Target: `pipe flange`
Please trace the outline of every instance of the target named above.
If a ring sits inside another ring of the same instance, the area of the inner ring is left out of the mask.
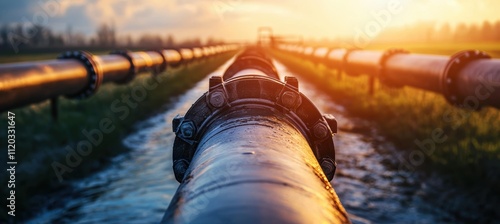
[[[453,105],[457,105],[461,102],[463,102],[465,97],[460,94],[457,90],[456,80],[457,76],[461,69],[471,62],[481,59],[491,59],[491,56],[484,52],[476,50],[466,50],[457,53],[451,56],[442,74],[441,78],[441,82],[443,94],[448,102]]]
[[[176,134],[173,151],[174,170],[176,179],[181,183],[188,168],[186,164],[190,163],[201,139],[209,126],[228,111],[244,106],[254,105],[258,107],[265,107],[282,112],[288,119],[306,138],[316,158],[320,164],[325,160],[335,161],[335,150],[332,136],[336,131],[336,122],[334,117],[330,115],[326,116],[322,115],[310,99],[298,91],[298,84],[295,79],[291,78],[285,83],[271,77],[246,75],[230,79],[224,82],[220,76],[211,77],[209,90],[196,101],[183,117],[176,117],[173,121],[173,130]],[[325,175],[330,181],[333,177],[332,166],[325,164]]]
[[[329,66],[327,65],[329,58],[329,56],[332,51],[336,49],[337,48],[328,48],[328,49],[325,55],[320,59],[320,63],[322,63],[326,66]]]
[[[67,51],[59,56],[58,59],[75,59],[79,61],[83,64],[87,71],[88,83],[86,87],[76,94],[67,95],[65,96],[69,98],[82,99],[87,98],[94,94],[97,91],[101,84],[103,79],[103,74],[100,65],[96,59],[91,53],[84,51]]]
[[[165,71],[166,70],[168,65],[167,60],[165,56],[164,54],[163,56],[162,50],[155,50],[153,51],[157,53],[162,57],[163,61],[162,64],[157,67],[153,73],[153,75],[158,75]]]
[[[110,52],[110,54],[115,55],[119,55],[125,58],[129,61],[130,66],[128,74],[122,79],[117,81],[115,81],[115,83],[122,84],[126,84],[132,81],[135,77],[137,73],[137,70],[136,70],[134,61],[130,54],[131,52],[127,50],[117,50]]]
[[[359,50],[361,49],[355,48],[348,48],[350,49],[346,49],[346,51],[342,58],[341,67],[340,71],[347,74],[348,75],[352,76],[356,76],[359,74],[355,74],[350,71],[349,70],[348,62],[348,58],[351,53],[355,51]]]
[[[401,88],[403,85],[392,82],[390,82],[387,78],[385,74],[386,67],[386,63],[392,56],[396,55],[405,54],[409,54],[409,51],[403,49],[399,49],[395,48],[394,49],[390,49],[385,51],[381,57],[379,61],[379,65],[377,74],[376,74],[380,82],[384,84],[385,85],[396,88]]]

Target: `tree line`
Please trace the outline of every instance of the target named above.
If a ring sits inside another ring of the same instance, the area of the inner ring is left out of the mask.
[[[478,42],[500,42],[500,21],[493,22],[485,21],[480,24],[472,24],[460,23],[454,26],[447,23],[438,26],[434,23],[430,22],[423,22],[410,25],[404,27],[390,28],[384,30],[377,36],[376,40],[380,41],[403,42],[453,42],[464,43],[471,42],[469,43]]]
[[[54,32],[50,27],[37,24],[27,26],[20,23],[18,24],[8,24],[0,25],[0,51],[4,52],[9,51],[17,52],[24,49],[33,49],[57,47],[57,48],[66,47],[90,47],[107,49],[112,48],[161,48],[184,47],[192,47],[206,45],[212,45],[223,44],[224,40],[219,40],[212,38],[203,41],[199,38],[188,39],[176,41],[173,36],[169,34],[165,35],[146,33],[134,38],[130,35],[119,35],[114,24],[108,24],[104,23],[99,25],[95,31],[94,35],[87,36],[80,32],[74,32],[71,26],[68,26],[65,32]]]

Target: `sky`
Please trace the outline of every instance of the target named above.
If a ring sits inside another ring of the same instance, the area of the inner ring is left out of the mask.
[[[310,0],[306,1],[302,0],[143,0],[139,1],[125,0],[16,0],[16,1],[0,1],[0,23],[36,23],[52,27],[56,31],[63,32],[71,25],[73,32],[81,32],[87,35],[93,35],[98,25],[102,23],[113,23],[120,34],[136,37],[144,33],[156,33],[161,35],[172,34],[177,38],[213,37],[228,40],[256,40],[258,27],[271,26],[276,34],[301,35],[305,38],[321,39],[352,36],[359,30],[368,29],[367,26],[377,24],[382,28],[402,25],[425,21],[440,24],[447,22],[453,25],[460,22],[473,23],[480,23],[485,20],[494,21],[500,20],[500,0]]]

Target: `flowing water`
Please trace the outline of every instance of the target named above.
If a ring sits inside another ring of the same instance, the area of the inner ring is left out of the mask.
[[[138,124],[135,132],[124,139],[124,144],[132,150],[114,158],[112,164],[103,170],[85,178],[69,182],[71,191],[57,192],[50,196],[50,200],[58,201],[57,205],[45,209],[27,223],[159,223],[178,185],[172,170],[171,151],[175,135],[171,130],[171,120],[178,114],[184,114],[195,100],[208,90],[208,77],[222,74],[224,70],[232,61],[228,62],[183,95],[175,99],[173,103],[162,112]],[[322,112],[335,115],[339,123],[339,134],[335,135],[336,153],[338,167],[336,175],[332,183],[342,202],[354,223],[432,223],[440,221],[444,214],[421,198],[425,193],[425,185],[420,183],[416,177],[398,170],[398,152],[395,147],[380,137],[367,121],[349,117],[341,106],[335,104],[331,96],[316,90],[313,85],[302,80],[298,77],[301,91],[312,100]],[[276,66],[280,75],[294,75],[281,64],[276,62]]]

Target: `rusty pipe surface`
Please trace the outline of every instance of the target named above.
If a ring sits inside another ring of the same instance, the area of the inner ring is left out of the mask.
[[[462,51],[450,57],[436,55],[414,54],[396,50],[389,50],[385,52],[354,49],[350,50],[341,48],[331,50],[323,61],[328,67],[346,72],[351,75],[365,74],[379,79],[381,82],[396,86],[409,86],[441,94],[452,104],[457,106],[478,108],[482,106],[491,106],[500,109],[500,59],[491,59],[485,52],[473,51]],[[277,47],[284,51],[304,56],[311,60],[315,58],[296,51],[295,49],[309,49],[302,46],[287,45]]]
[[[182,63],[190,61],[193,57],[193,51],[189,49],[183,49],[184,54],[173,49],[168,49],[160,51],[130,52],[124,51],[116,51],[108,55],[95,56],[83,51],[73,51],[62,54],[60,59],[43,61],[7,64],[0,64],[0,111],[4,111],[64,95],[73,98],[83,99],[90,96],[96,92],[101,84],[111,82],[123,84],[130,82],[137,74],[150,71],[155,74],[163,71],[169,66],[176,66]],[[237,49],[237,45],[229,45],[224,47],[220,46],[216,49],[222,49],[220,53]],[[196,48],[197,56],[202,57],[201,48]]]
[[[278,80],[271,74],[258,70],[259,75],[255,75],[252,66],[241,70],[249,73],[225,80],[220,77],[211,77],[209,84],[209,91],[201,96],[192,106],[184,117],[176,117],[173,121],[173,129],[176,134],[173,152],[173,168],[176,179],[181,183],[164,216],[162,223],[349,223],[348,217],[329,181],[335,171],[335,156],[332,135],[337,126],[333,117],[321,115],[313,103],[298,91],[298,81],[292,77],[285,78],[285,82]],[[246,57],[237,57],[244,61]]]

